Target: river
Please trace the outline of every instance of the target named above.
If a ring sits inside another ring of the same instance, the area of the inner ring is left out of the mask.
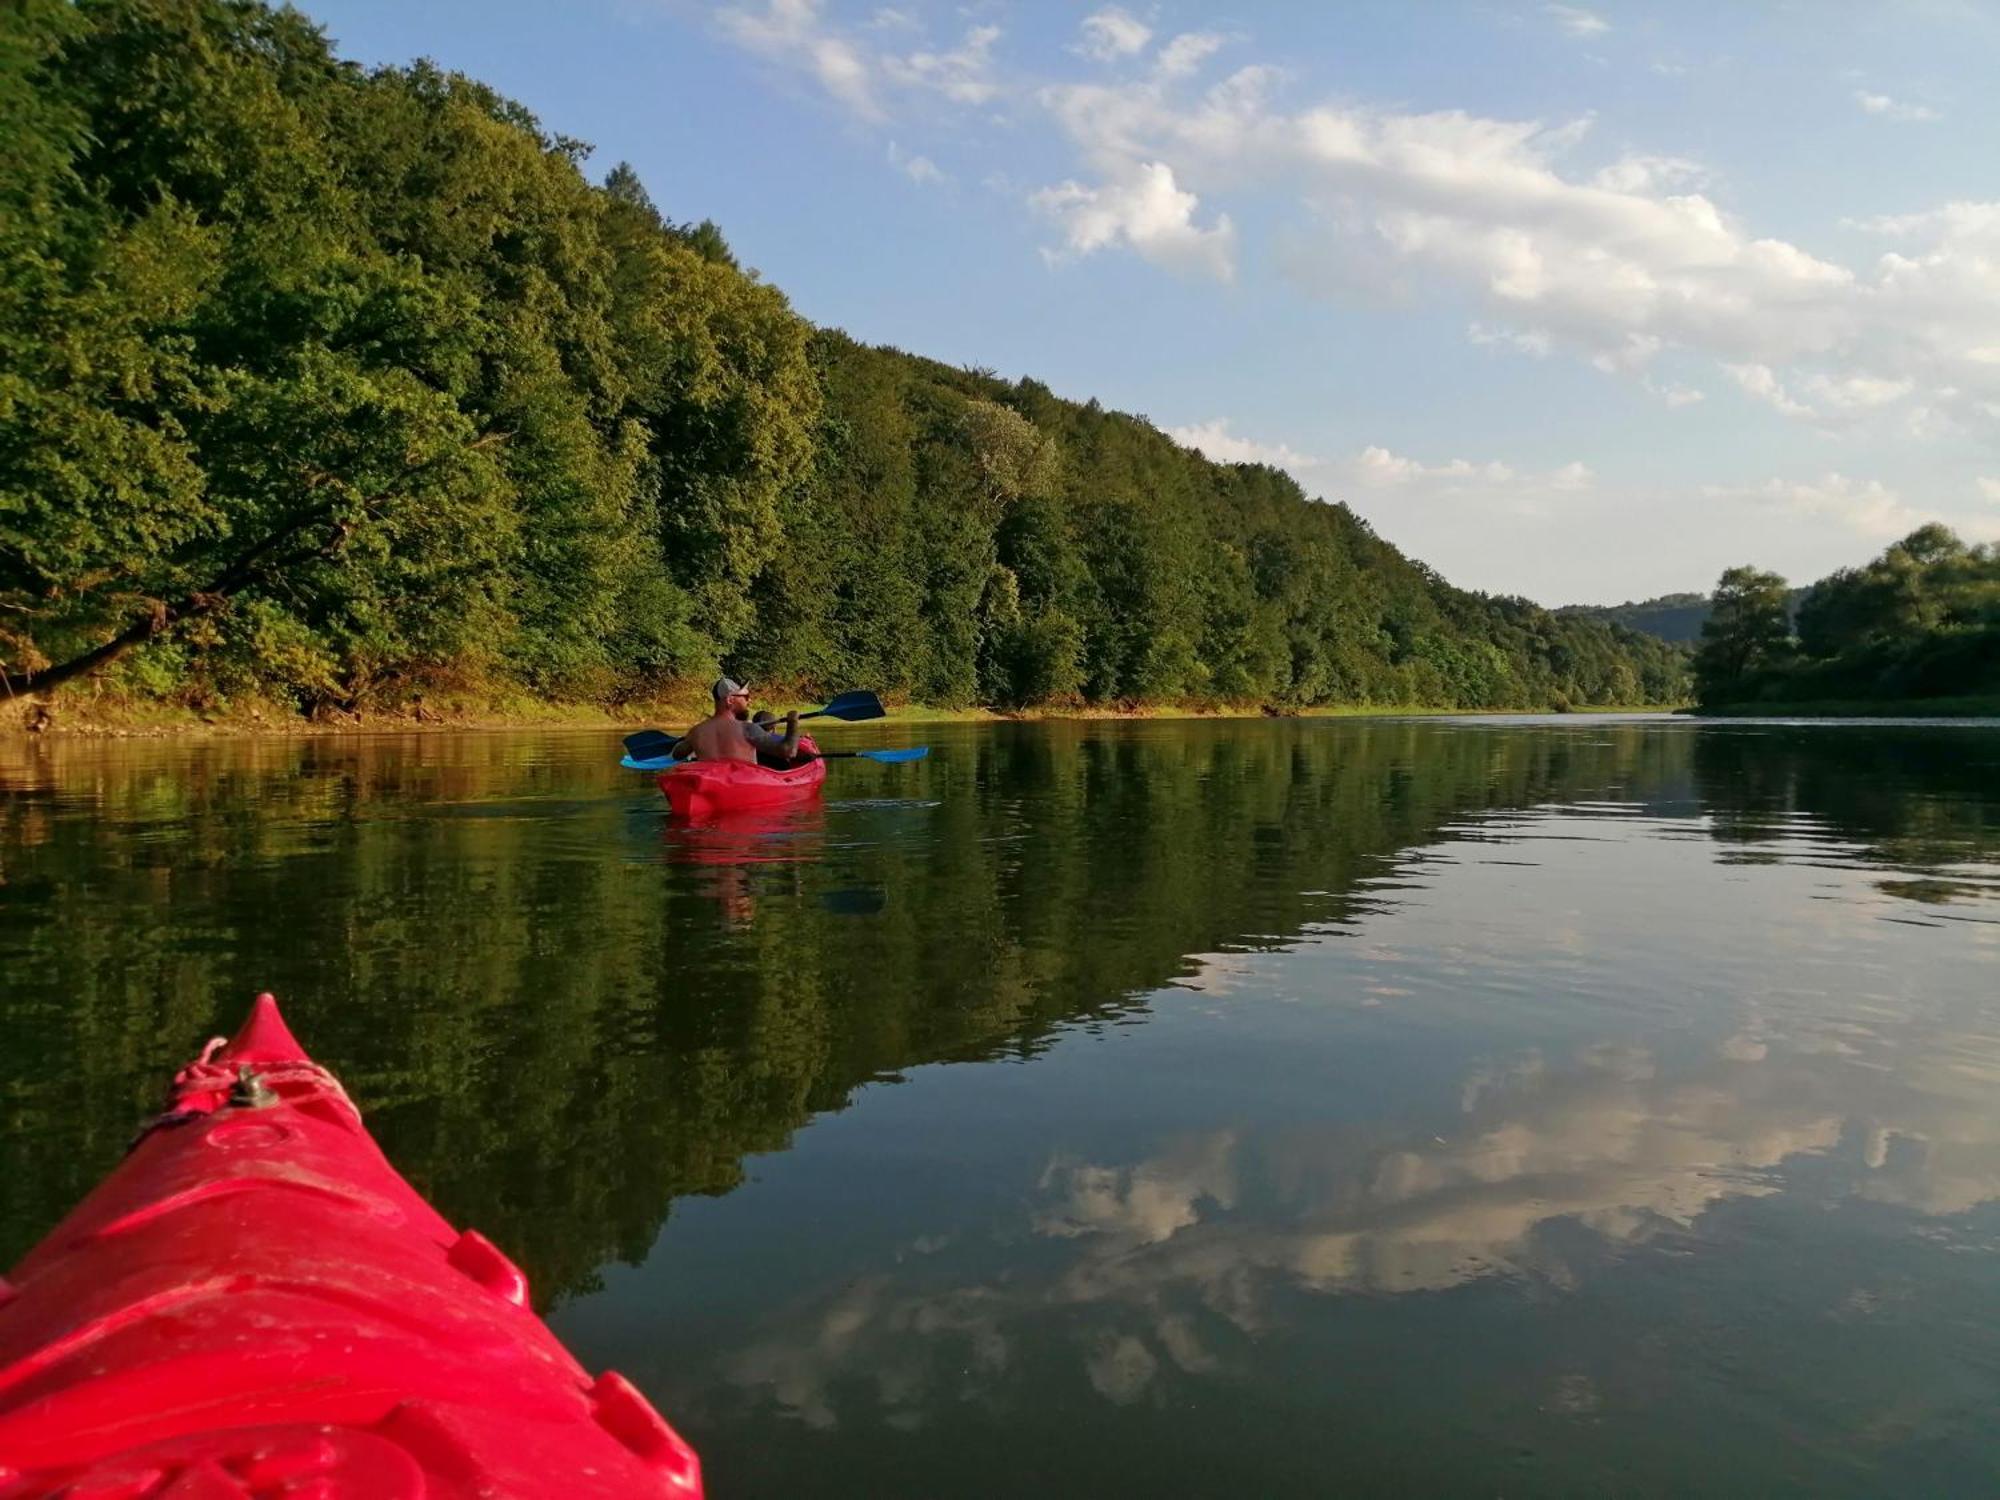
[[[624,1370],[700,1448],[716,1496],[1449,1493],[1988,1492],[2000,1446],[2000,727],[1573,719],[1213,721],[836,728],[830,743],[934,745],[916,765],[833,764],[823,805],[746,824],[677,828],[648,779],[616,769],[616,736],[574,733],[0,744],[0,1266],[17,1257],[116,1160],[170,1069],[269,987],[314,1053],[341,1073],[391,1156],[454,1220],[480,1227],[529,1269],[541,1305],[587,1365]]]

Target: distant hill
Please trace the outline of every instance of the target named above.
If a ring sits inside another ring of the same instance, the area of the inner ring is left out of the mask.
[[[1559,615],[1612,623],[1674,643],[1691,644],[1698,639],[1701,626],[1711,608],[1710,596],[1700,593],[1676,593],[1643,601],[1601,606],[1569,606],[1554,611]]]
[[[1701,627],[1710,612],[1711,596],[1698,593],[1676,593],[1642,601],[1603,606],[1585,605],[1561,607],[1554,614],[1614,624],[1673,643],[1692,645],[1699,640]],[[1795,616],[1806,589],[1799,588],[1789,591],[1788,610]]]

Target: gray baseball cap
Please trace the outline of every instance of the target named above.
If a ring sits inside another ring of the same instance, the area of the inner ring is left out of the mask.
[[[748,696],[749,688],[724,675],[715,681],[711,690],[714,701],[721,703],[734,696]]]

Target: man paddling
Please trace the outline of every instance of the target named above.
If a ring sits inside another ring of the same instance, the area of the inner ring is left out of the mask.
[[[760,751],[789,763],[796,757],[799,739],[799,714],[795,709],[784,718],[786,732],[782,735],[749,722],[749,688],[725,676],[711,685],[715,711],[709,718],[692,727],[672,749],[673,758],[756,763]]]
[[[790,769],[795,761],[780,752],[759,749],[757,763],[771,769],[782,770]],[[752,727],[772,733],[772,726],[779,722],[778,716],[768,710],[760,710],[751,715]]]

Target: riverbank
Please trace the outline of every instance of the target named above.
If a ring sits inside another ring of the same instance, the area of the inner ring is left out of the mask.
[[[0,704],[0,731],[95,738],[153,738],[219,736],[310,736],[395,732],[462,732],[529,729],[607,730],[687,724],[707,714],[707,700],[699,689],[643,702],[611,706],[552,702],[529,697],[428,695],[392,711],[372,710],[307,717],[286,705],[246,701],[215,710],[104,696],[59,699],[42,711],[26,699]],[[1315,718],[1435,716],[1554,712],[1540,709],[1471,709],[1418,704],[1334,704],[1282,711],[1255,704],[1171,704],[1050,706],[1004,711],[981,707],[951,708],[908,702],[890,705],[889,721],[908,724],[1006,721],[1294,717]],[[1595,706],[1568,710],[1579,715],[1671,711],[1672,705]],[[758,697],[775,708],[796,701],[810,707],[799,694],[776,690]]]
[[[1918,699],[1870,700],[1815,700],[1799,702],[1773,702],[1687,707],[1675,711],[1685,715],[1728,718],[1977,718],[2000,717],[2000,695],[1986,694]]]

